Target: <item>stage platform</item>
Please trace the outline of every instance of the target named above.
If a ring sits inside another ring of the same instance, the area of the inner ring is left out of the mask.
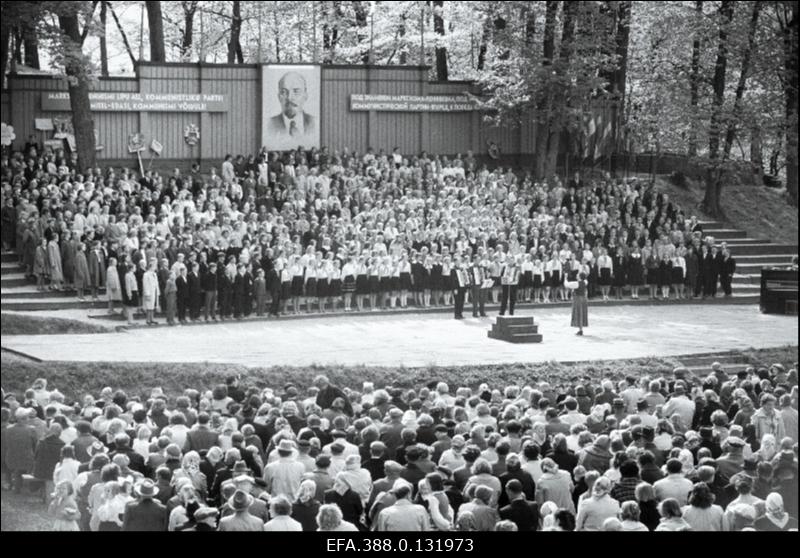
[[[677,305],[648,307],[592,306],[589,315],[589,326],[584,337],[578,337],[570,326],[570,311],[567,307],[518,312],[519,316],[534,315],[545,342],[534,344],[512,344],[487,338],[487,333],[496,316],[455,320],[446,315],[362,316],[203,325],[136,329],[118,333],[77,335],[3,336],[2,346],[45,360],[86,361],[139,361],[235,363],[250,366],[334,365],[403,365],[407,366],[485,364],[552,361],[578,361],[677,355],[797,344],[798,322],[795,316],[762,315],[755,305]]]

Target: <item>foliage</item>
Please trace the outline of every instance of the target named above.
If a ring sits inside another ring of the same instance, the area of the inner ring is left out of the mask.
[[[4,335],[28,335],[51,334],[75,334],[108,333],[108,329],[102,326],[70,319],[36,316],[4,312],[0,317],[0,332]]]

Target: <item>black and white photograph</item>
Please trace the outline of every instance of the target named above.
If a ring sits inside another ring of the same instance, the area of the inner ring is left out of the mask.
[[[62,544],[58,532],[122,532],[271,531],[262,546],[314,557],[324,552],[512,552],[503,545],[530,545],[530,531],[603,532],[609,543],[570,534],[570,550],[633,549],[611,532],[705,532],[707,547],[682,539],[691,550],[741,542],[725,532],[798,532],[798,1],[2,1],[0,208],[2,220],[0,383],[2,391],[0,532],[37,551],[121,549],[124,545]],[[128,548],[169,550],[142,538]]]

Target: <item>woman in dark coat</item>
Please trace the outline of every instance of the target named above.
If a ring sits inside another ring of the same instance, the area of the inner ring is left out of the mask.
[[[62,432],[62,428],[59,424],[55,422],[51,424],[46,437],[39,442],[35,450],[34,459],[33,476],[44,484],[42,486],[45,495],[51,493],[48,489],[48,483],[52,483],[54,470],[61,458],[61,450],[65,444],[60,438]]]
[[[618,301],[622,299],[622,292],[628,281],[627,275],[628,267],[628,259],[623,249],[619,249],[613,259],[613,268],[614,270],[613,285]]]
[[[333,487],[324,493],[324,503],[329,504],[336,504],[342,512],[343,520],[351,523],[357,526],[360,530],[364,530],[361,520],[361,516],[363,512],[363,507],[360,497],[351,487],[348,480],[340,474],[336,477]]]
[[[571,327],[575,327],[580,328],[576,335],[583,336],[583,327],[588,327],[588,310],[586,273],[581,273],[577,281],[573,282],[565,281],[565,286],[573,291],[573,301],[572,308]]]
[[[627,281],[631,288],[632,293],[630,298],[637,300],[639,299],[638,292],[640,287],[644,285],[644,264],[641,252],[638,245],[634,244],[632,251],[627,260]]]
[[[696,298],[698,293],[697,288],[697,283],[699,272],[699,268],[698,255],[694,247],[691,246],[687,248],[685,256],[686,268],[686,272],[685,283],[687,287],[687,296]]]
[[[316,489],[316,482],[310,479],[307,479],[300,483],[297,500],[293,503],[291,517],[302,525],[303,531],[316,531],[317,527],[316,516],[320,507],[320,503],[315,499]]]
[[[716,247],[712,247],[710,252],[707,253],[704,258],[703,273],[703,281],[704,285],[703,296],[704,298],[709,297],[714,298],[716,297],[717,285],[719,273],[717,259],[717,251]]]

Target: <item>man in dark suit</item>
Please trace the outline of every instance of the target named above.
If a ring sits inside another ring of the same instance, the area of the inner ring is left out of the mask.
[[[201,277],[201,287],[204,297],[204,319],[207,323],[210,317],[213,321],[217,321],[216,315],[217,297],[217,266],[216,262],[211,262],[206,270]]]
[[[123,520],[122,531],[166,531],[168,522],[167,510],[163,504],[155,500],[156,490],[155,483],[151,479],[146,479],[134,490],[139,497],[137,501],[130,502],[126,505]]]
[[[309,143],[306,138],[314,138],[316,131],[316,119],[311,115],[305,112],[303,108],[308,99],[307,83],[302,75],[294,71],[290,71],[283,75],[278,83],[278,97],[281,104],[281,113],[273,116],[267,121],[267,131],[270,136],[277,139],[279,143],[289,143],[295,146]]]
[[[453,287],[454,301],[455,306],[454,313],[455,319],[463,319],[463,311],[465,300],[465,294],[469,284],[469,279],[467,271],[465,270],[460,256],[456,256],[454,265],[451,271],[451,278]]]
[[[250,313],[252,309],[252,301],[253,281],[251,276],[243,264],[239,264],[237,269],[238,273],[235,277],[233,286],[234,298],[234,317],[238,319],[242,317],[247,317]]]
[[[118,454],[122,454],[127,456],[129,460],[129,468],[146,476],[147,472],[145,465],[144,457],[135,451],[130,446],[130,437],[125,433],[120,433],[115,436],[114,440],[115,450],[108,455],[111,460]]]
[[[270,266],[266,274],[266,281],[268,290],[270,294],[271,300],[269,311],[270,316],[279,317],[280,301],[280,292],[281,284],[279,272],[272,266]]]
[[[522,485],[518,479],[510,479],[506,485],[505,492],[507,495],[510,503],[499,510],[500,519],[513,521],[517,526],[519,531],[535,531],[538,529],[539,517],[539,510],[537,502],[527,501],[524,496]]]
[[[199,273],[199,263],[191,263],[191,270],[188,275],[187,280],[189,299],[189,303],[190,317],[192,321],[197,321],[200,316],[200,309],[202,304],[203,298]]]
[[[176,278],[177,296],[177,306],[179,322],[182,324],[186,324],[186,315],[190,300],[190,296],[188,283],[186,275],[186,267],[180,267],[181,274]]]
[[[731,255],[727,247],[723,247],[718,265],[720,273],[720,282],[726,297],[732,297],[732,278],[736,268],[736,261]]]
[[[187,442],[189,450],[193,450],[199,452],[210,449],[212,447],[218,445],[219,437],[218,433],[209,428],[210,416],[204,412],[198,413],[197,423],[187,434]]]

